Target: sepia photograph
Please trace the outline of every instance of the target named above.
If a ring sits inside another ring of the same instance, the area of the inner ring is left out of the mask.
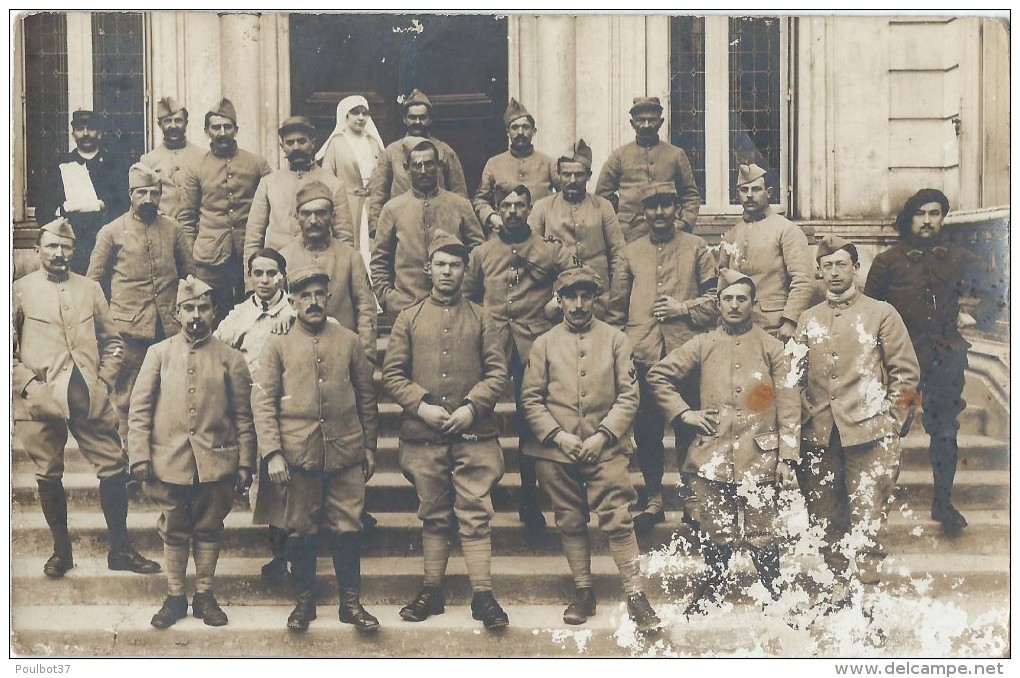
[[[705,12],[251,11],[9,11],[11,261],[9,674],[72,672],[66,660],[109,659],[112,672],[154,657],[175,673],[195,659],[815,659],[812,672],[1001,675],[1011,655],[1010,296],[1010,13]]]

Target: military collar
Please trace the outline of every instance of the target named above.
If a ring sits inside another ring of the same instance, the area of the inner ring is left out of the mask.
[[[288,160],[288,170],[293,173],[299,176],[299,177],[312,171],[317,167],[316,163],[313,161],[308,167],[304,168],[296,168],[291,165]]]
[[[642,148],[652,148],[659,144],[661,140],[657,135],[654,140],[648,143],[644,143],[636,137],[635,140],[636,145]]]
[[[573,327],[564,317],[563,323],[567,330],[569,332],[573,334],[579,334],[590,331],[594,324],[595,320],[594,313],[589,320],[584,326],[577,328]]]
[[[746,223],[756,223],[763,220],[768,217],[771,213],[771,206],[767,206],[759,215],[755,217],[749,218],[746,211],[742,214],[742,220]]]
[[[324,251],[329,249],[333,242],[332,236],[325,238],[321,246],[313,246],[307,242],[303,235],[300,237],[300,241],[303,248],[309,251]]]
[[[512,146],[508,149],[512,157],[519,158],[525,158],[529,157],[534,154],[535,150],[534,146],[532,144],[526,152],[523,153],[517,152]]]
[[[453,297],[446,299],[441,298],[435,295],[433,291],[428,298],[430,302],[436,305],[444,307],[452,307],[458,304],[462,298],[459,290]]]
[[[205,336],[193,340],[182,330],[180,334],[186,344],[191,347],[197,348],[207,343],[213,335],[212,328]]]
[[[428,193],[424,193],[420,191],[412,186],[411,191],[416,198],[422,199],[429,198],[433,198],[437,196],[440,189],[437,182],[437,185],[434,190]]]
[[[840,309],[846,309],[853,305],[859,296],[859,292],[855,283],[849,288],[842,293],[837,295],[826,290],[825,294],[828,305],[833,308]]]
[[[733,336],[737,336],[745,334],[751,330],[753,325],[753,320],[749,318],[743,323],[734,327],[727,324],[724,321],[720,320],[720,328],[728,335]]]
[[[675,221],[674,220],[673,227],[667,232],[660,236],[656,234],[653,228],[649,225],[649,236],[651,243],[656,245],[663,244],[670,242],[676,237],[677,229]]]
[[[168,143],[164,137],[163,145],[167,150],[174,151],[181,150],[185,148],[188,142],[186,138],[182,140],[179,146],[173,146]]]
[[[928,252],[940,259],[944,259],[949,254],[949,248],[944,245],[938,245],[928,248],[920,248],[912,247],[905,252],[906,256],[913,262],[920,262]]]
[[[294,327],[307,336],[317,336],[324,331],[329,323],[328,315],[327,317],[317,330],[309,327],[298,318],[295,320]]]
[[[64,273],[60,274],[52,274],[44,270],[45,275],[47,280],[53,283],[59,283],[68,282],[70,275],[69,271],[65,271]]]
[[[532,230],[529,224],[526,223],[523,227],[515,231],[505,228],[499,229],[498,236],[501,241],[507,244],[518,244],[527,240],[532,234]]]
[[[129,214],[132,219],[143,227],[147,227],[155,224],[161,214],[158,212],[156,218],[151,222],[146,222],[140,218],[140,217],[135,211],[134,209],[129,210]]]

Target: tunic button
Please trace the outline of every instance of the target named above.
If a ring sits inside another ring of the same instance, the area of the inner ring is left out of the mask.
[[[586,397],[587,395],[587,393],[585,392],[580,393],[581,397]]]
[[[583,369],[581,372],[580,370],[580,376],[584,377],[585,375],[586,377],[586,373]]]
[[[190,435],[194,435],[195,433],[195,431],[194,430],[190,430],[189,433]]]
[[[69,308],[68,306],[64,306],[63,308],[65,311],[70,309]]]
[[[833,395],[831,396],[831,400],[835,400],[837,396]]]
[[[737,370],[738,368],[739,370],[740,366],[739,364],[735,364],[734,366]]]
[[[742,388],[740,387],[738,387],[734,390],[738,393],[740,393],[742,392]]]
[[[325,422],[324,418],[320,418],[320,423],[324,423]]]
[[[585,357],[585,352],[583,351],[581,351],[579,355],[581,356],[579,357]]]
[[[189,388],[189,393],[194,393],[195,391],[195,389],[193,388]]]
[[[837,377],[837,375],[836,374],[832,374],[831,377],[832,379],[836,379]]]
[[[318,363],[322,363],[322,359],[321,358],[317,358],[316,361]]]
[[[191,408],[190,411],[190,413],[194,414],[196,410],[194,409],[196,408]]]
[[[447,373],[442,373],[442,378],[447,378]]]
[[[441,353],[444,355],[448,355],[449,353],[449,351],[447,350],[445,350]]]
[[[317,381],[320,383],[324,383],[324,379],[321,378]]]
[[[189,369],[188,372],[190,374],[194,374],[194,369]]]
[[[449,333],[449,328],[444,328],[444,333]]]
[[[835,317],[840,317],[841,315],[841,313],[837,312],[833,315],[835,315]]]

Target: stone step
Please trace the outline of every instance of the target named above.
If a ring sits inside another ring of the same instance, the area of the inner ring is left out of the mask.
[[[960,435],[959,439],[960,457],[959,468],[978,470],[1009,469],[1009,442],[981,435]],[[929,437],[925,434],[913,432],[902,440],[903,453],[902,469],[931,469],[928,454]],[[377,456],[377,470],[382,471],[399,471],[397,428],[379,437]],[[92,472],[93,466],[79,452],[76,441],[70,438],[65,453],[65,466],[67,471]],[[508,472],[515,472],[519,469],[518,454],[518,438],[514,435],[504,435],[499,438],[504,454],[505,467]],[[31,470],[32,463],[24,444],[15,436],[13,440],[11,454],[12,464],[16,470]],[[665,451],[665,467],[669,472],[678,470],[673,435],[664,437]],[[631,459],[631,468],[635,472],[638,468],[636,454]]]
[[[1008,471],[985,471],[963,470],[958,472],[954,487],[954,502],[961,510],[1005,508],[1009,506],[1010,477]],[[375,473],[367,486],[366,505],[372,512],[413,512],[418,510],[418,498],[414,487],[402,474],[388,471]],[[931,504],[932,484],[930,470],[908,470],[901,472],[894,498],[895,507],[904,502],[918,512]],[[96,507],[99,500],[99,482],[93,474],[82,472],[65,473],[63,482],[71,506]],[[518,508],[520,499],[520,475],[508,472],[492,490],[493,505],[497,511],[513,511]],[[12,500],[18,504],[27,506],[39,503],[37,487],[33,473],[19,469],[14,474]],[[676,489],[680,483],[680,475],[676,472],[667,472],[663,478],[664,498],[667,508],[680,508]],[[137,507],[151,503],[138,485],[132,484],[131,502]],[[643,477],[634,469],[630,479],[639,492],[644,490]],[[237,499],[237,507],[248,506],[248,497]],[[544,508],[552,509],[541,492]]]
[[[988,594],[979,596],[957,595],[945,602],[922,596],[895,598],[866,596],[863,605],[876,607],[874,626],[883,627],[885,639],[869,632],[868,622],[855,607],[816,621],[802,630],[790,629],[779,615],[762,613],[756,606],[739,604],[687,622],[682,614],[683,604],[661,604],[657,610],[664,623],[662,631],[646,636],[637,636],[621,602],[604,600],[596,615],[583,626],[565,626],[561,619],[563,604],[516,606],[508,610],[512,626],[499,633],[486,633],[465,606],[450,606],[445,613],[421,623],[402,622],[398,617],[399,605],[370,607],[383,626],[374,634],[360,634],[337,619],[335,606],[319,605],[318,618],[305,633],[288,632],[284,625],[292,605],[227,606],[228,626],[213,630],[189,616],[166,631],[155,630],[149,622],[156,605],[92,605],[77,607],[73,615],[62,605],[17,606],[12,610],[11,650],[23,655],[69,656],[268,657],[530,657],[806,657],[1001,656],[1009,654],[1009,599]],[[946,629],[946,618],[955,622]]]
[[[920,553],[992,555],[1009,554],[1010,526],[1008,510],[973,510],[966,513],[970,526],[957,536],[943,535],[939,524],[931,520],[927,511],[893,510],[889,519],[885,544],[890,553]],[[364,555],[376,557],[421,554],[421,523],[414,513],[380,513],[375,514],[379,523],[373,535],[365,541]],[[549,527],[540,538],[529,544],[516,513],[498,512],[492,522],[493,553],[499,555],[538,554],[543,555],[560,554],[561,548],[552,513],[545,513]],[[12,513],[12,558],[48,556],[52,549],[50,532],[40,511],[15,507]],[[252,526],[250,512],[236,509],[226,517],[223,538],[223,550],[233,556],[262,557],[268,553],[268,532],[265,526]],[[101,511],[70,512],[69,525],[75,552],[81,555],[104,554],[108,547],[106,526]],[[135,510],[128,514],[128,524],[135,547],[152,558],[162,553],[162,543],[155,529],[159,512],[154,510]],[[690,529],[682,523],[678,512],[667,511],[665,521],[639,539],[643,552],[669,543],[674,538],[694,542]],[[608,553],[608,541],[595,525],[590,525],[593,551],[599,554]],[[803,513],[796,512],[793,519],[803,520]]]
[[[109,570],[103,558],[78,558],[75,568],[60,579],[49,579],[42,574],[45,557],[18,558],[11,568],[12,605],[22,605],[157,604],[166,594],[166,574],[147,576]],[[915,553],[889,557],[884,565],[883,586],[887,592],[943,597],[958,592],[980,593],[992,589],[1009,590],[1009,555],[979,556],[952,554],[937,559]],[[496,556],[492,562],[493,584],[500,602],[507,605],[566,603],[573,585],[566,561],[561,555],[543,556]],[[223,552],[217,566],[215,589],[218,601],[223,605],[286,604],[293,599],[289,585],[264,581],[259,572],[267,558],[235,557]],[[402,605],[416,596],[422,582],[422,560],[420,555],[388,558],[368,557],[362,559],[362,599],[366,605]],[[703,559],[698,555],[654,553],[645,557],[645,591],[653,602],[672,602],[687,597],[704,575]],[[592,570],[596,595],[601,600],[618,600],[623,596],[619,573],[610,555],[593,557]],[[444,587],[449,605],[467,605],[471,600],[471,588],[463,558],[451,557]],[[747,552],[737,552],[731,563],[732,582],[728,598],[735,601],[744,600],[758,579]],[[782,570],[800,588],[814,584],[808,573],[816,571],[822,562],[818,556],[783,555]],[[325,556],[318,561],[317,576],[321,604],[338,604],[331,560]],[[194,589],[194,562],[189,564],[188,592]]]

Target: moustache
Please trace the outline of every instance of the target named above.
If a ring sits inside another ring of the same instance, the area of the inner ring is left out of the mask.
[[[190,320],[186,322],[185,326],[192,334],[204,331],[206,328],[206,323],[202,320],[196,319],[194,320]]]
[[[156,217],[158,212],[158,208],[155,204],[147,203],[139,206],[138,211],[139,215],[145,219],[150,220]]]
[[[319,306],[315,305],[313,305],[306,308],[307,312],[312,313],[321,313],[323,312],[323,308]]]
[[[61,256],[59,257],[55,257],[50,260],[52,264],[66,264],[67,260],[63,257]]]

